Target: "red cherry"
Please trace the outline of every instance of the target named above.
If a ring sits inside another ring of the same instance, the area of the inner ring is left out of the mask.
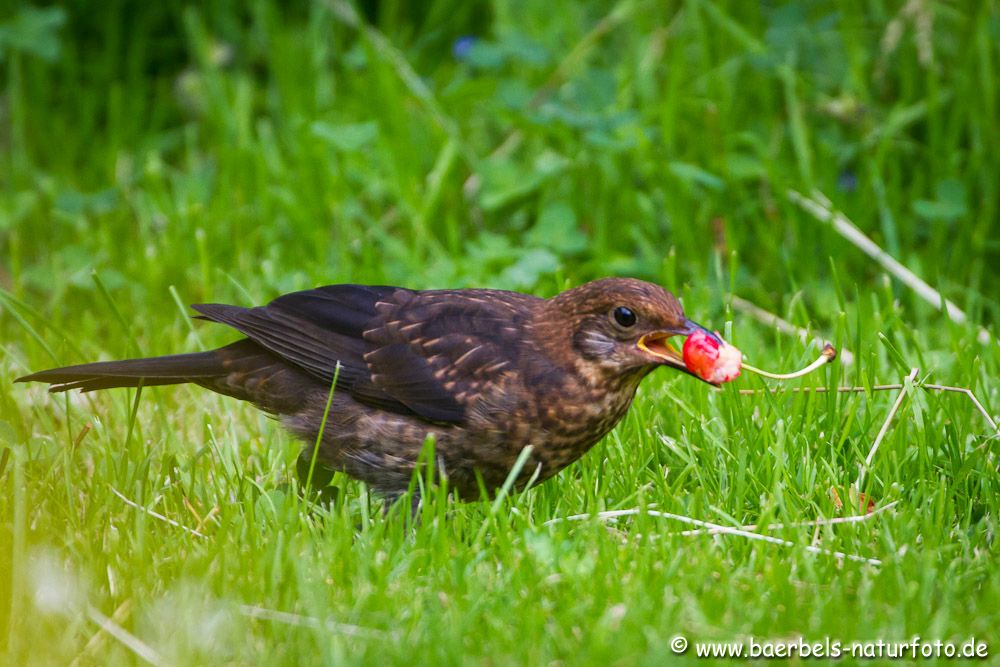
[[[714,338],[702,331],[697,331],[685,340],[683,351],[683,356],[686,367],[693,373],[703,379],[714,384],[730,382],[740,375],[742,364],[742,355],[739,349],[732,345]]]
[[[713,377],[719,355],[719,344],[703,331],[698,330],[686,338],[683,348],[683,360],[688,369],[702,379],[709,380]]]

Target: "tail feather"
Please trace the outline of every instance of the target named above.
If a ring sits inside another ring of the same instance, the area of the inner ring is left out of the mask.
[[[110,388],[164,385],[197,382],[224,375],[228,372],[226,361],[241,351],[232,348],[244,347],[251,341],[240,341],[229,346],[213,351],[137,359],[89,363],[45,370],[18,378],[14,382],[25,382],[36,381],[50,383],[49,392],[60,392],[76,389],[87,391]]]
[[[90,363],[46,370],[17,378],[16,382],[36,381],[50,383],[49,392],[62,392],[77,389],[87,392],[101,389],[194,383],[221,394],[252,402],[260,408],[274,414],[292,414],[301,408],[305,396],[317,386],[323,391],[326,385],[247,338],[213,351],[148,358]]]
[[[65,382],[51,385],[47,390],[51,393],[58,393],[78,389],[85,393],[97,390],[104,389],[145,386],[146,387],[179,384],[197,381],[193,378],[150,378],[144,376],[140,377],[95,377],[69,382]]]

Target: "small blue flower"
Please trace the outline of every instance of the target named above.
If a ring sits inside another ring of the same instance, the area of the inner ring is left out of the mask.
[[[837,181],[837,187],[840,191],[850,193],[856,191],[858,184],[858,179],[856,174],[850,170],[843,170],[839,175]]]
[[[455,40],[452,47],[452,55],[458,60],[464,60],[478,40],[475,36],[469,35],[464,35]]]

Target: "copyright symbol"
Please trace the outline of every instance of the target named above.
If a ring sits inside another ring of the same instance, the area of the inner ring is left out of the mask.
[[[673,638],[670,642],[670,649],[676,654],[681,654],[685,653],[688,647],[688,640],[684,636],[678,635]]]

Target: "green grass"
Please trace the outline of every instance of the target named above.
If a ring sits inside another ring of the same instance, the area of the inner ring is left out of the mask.
[[[918,366],[921,379],[971,388],[997,418],[1000,349],[975,337],[1000,319],[998,227],[1000,4],[917,2],[933,19],[929,29],[894,2],[739,3],[710,0],[474,4],[435,0],[419,13],[389,0],[362,30],[338,1],[285,5],[261,0],[196,9],[175,3],[75,3],[65,10],[4,9],[0,23],[0,660],[17,664],[116,664],[142,662],[125,643],[99,630],[94,611],[107,615],[170,664],[525,663],[661,664],[676,633],[695,641],[756,638],[985,640],[1000,652],[997,438],[966,398],[915,391],[903,405],[861,489],[890,510],[860,524],[777,530],[790,547],[727,536],[681,535],[690,526],[653,516],[546,524],[551,519],[612,509],[652,508],[726,525],[792,523],[838,516],[829,488],[846,497],[893,400],[893,393],[740,396],[736,389],[766,386],[748,377],[719,393],[665,370],[646,380],[627,419],[584,459],[540,487],[490,503],[457,504],[432,491],[415,527],[339,475],[340,502],[318,505],[303,499],[295,470],[301,446],[246,405],[184,386],[133,392],[48,396],[42,387],[11,384],[18,375],[61,363],[202,349],[232,340],[225,328],[191,322],[184,304],[205,301],[259,304],[285,291],[338,282],[379,282],[419,288],[493,286],[550,294],[588,279],[613,274],[651,279],[677,292],[691,317],[726,332],[758,367],[789,370],[811,359],[815,351],[731,308],[734,293],[852,350],[856,359],[791,386],[891,384]],[[822,191],[876,242],[969,313],[968,325],[954,325],[855,248],[788,200],[787,191]],[[809,544],[883,561],[876,566],[806,552]],[[293,619],[250,618],[247,607],[299,614]],[[460,60],[451,51],[463,34],[479,38]],[[184,526],[172,525],[129,506],[115,492]]]

